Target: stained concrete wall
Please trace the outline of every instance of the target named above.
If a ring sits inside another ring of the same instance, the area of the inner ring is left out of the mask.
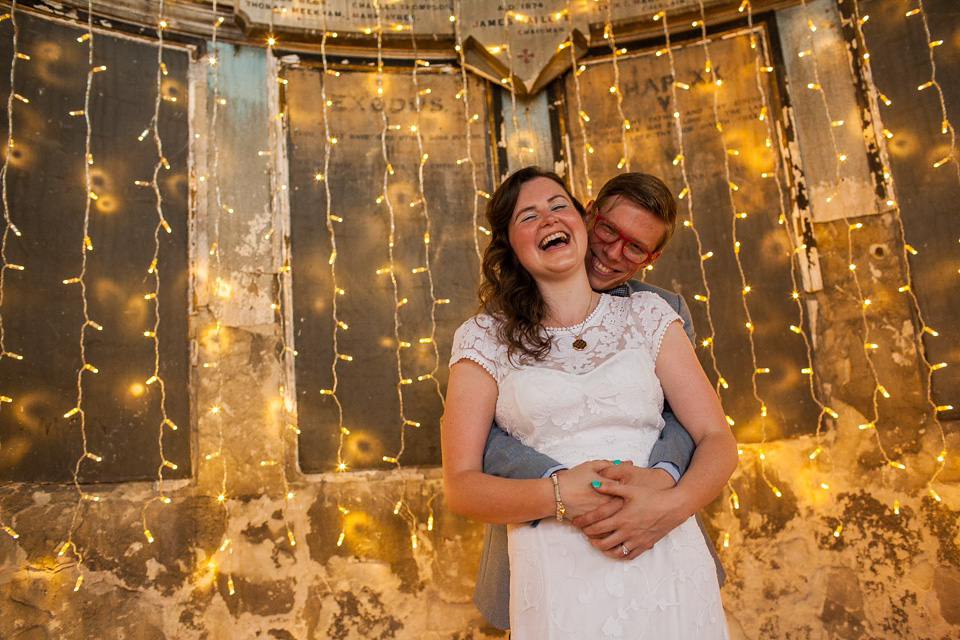
[[[221,200],[236,210],[215,227],[213,184],[198,185],[193,254],[197,266],[193,324],[197,342],[192,402],[195,408],[194,479],[165,485],[170,504],[152,502],[146,512],[154,542],[144,539],[143,508],[157,493],[148,483],[98,486],[99,502],[79,501],[73,487],[21,484],[0,486],[0,515],[20,536],[0,535],[0,638],[92,638],[471,639],[504,637],[484,623],[469,601],[483,532],[479,525],[445,511],[438,469],[411,469],[396,473],[300,476],[279,388],[286,379],[278,352],[285,339],[270,307],[283,262],[282,243],[259,241],[272,227],[283,230],[272,158],[257,153],[271,148],[268,63],[263,49],[227,47],[221,56],[220,89],[231,107],[217,111],[217,149],[197,141],[195,179],[210,174],[216,152]],[[820,436],[769,442],[745,449],[733,481],[740,508],[727,491],[704,514],[730,576],[723,592],[733,638],[954,638],[960,634],[960,529],[956,507],[960,502],[960,437],[947,426],[946,463],[934,486],[942,502],[932,498],[928,484],[943,445],[929,407],[911,308],[894,293],[905,276],[895,212],[876,214],[872,195],[852,216],[864,224],[850,247],[846,220],[815,222],[824,286],[807,307],[815,317],[815,363],[822,382],[820,399],[839,416],[826,420]],[[881,403],[877,433],[858,429],[873,412],[873,388],[859,336],[864,317],[850,280],[848,254],[858,255],[865,295],[876,301],[868,321],[885,357],[874,360],[886,387],[897,390],[895,402]],[[241,286],[227,302],[211,297],[213,267],[208,250],[215,235],[224,248],[218,273]],[[57,556],[66,532],[71,530],[83,563],[71,552]],[[197,127],[210,127],[213,107],[198,107]],[[204,335],[217,318],[223,333],[215,342]],[[200,78],[197,95],[211,97],[212,87]],[[886,457],[904,463],[906,470],[889,466]],[[401,498],[410,512],[393,513]],[[79,590],[73,591],[79,572],[86,578]],[[216,372],[200,365],[216,359]],[[341,531],[354,534],[338,545]]]

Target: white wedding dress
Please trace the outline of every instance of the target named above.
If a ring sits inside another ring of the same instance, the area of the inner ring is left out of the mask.
[[[510,363],[504,346],[497,341],[495,320],[482,314],[462,324],[455,335],[451,364],[466,357],[482,365],[497,381],[499,392],[495,416],[499,425],[519,440],[569,467],[593,459],[622,459],[645,465],[662,428],[663,393],[653,367],[665,329],[680,317],[656,293],[642,292],[626,299],[605,295],[582,327],[550,330],[554,344],[547,358],[537,363]],[[613,560],[592,547],[579,529],[551,518],[532,526],[526,524],[509,526],[511,639],[516,640],[596,640],[602,638],[635,639],[640,638],[685,640],[729,637],[721,601],[715,564],[695,519],[690,518],[633,561]],[[583,351],[575,351],[571,345],[578,334],[588,343]]]

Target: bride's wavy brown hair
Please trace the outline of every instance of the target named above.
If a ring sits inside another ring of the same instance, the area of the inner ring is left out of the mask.
[[[534,279],[520,263],[509,242],[509,226],[518,200],[521,187],[526,183],[537,178],[547,178],[561,186],[581,216],[585,215],[584,208],[571,194],[562,178],[554,172],[531,166],[516,171],[504,180],[493,194],[486,210],[486,216],[491,232],[491,239],[485,250],[482,262],[483,279],[479,288],[481,310],[499,320],[497,332],[498,338],[507,345],[509,359],[518,354],[539,360],[546,356],[551,346],[551,338],[542,325],[548,309]]]

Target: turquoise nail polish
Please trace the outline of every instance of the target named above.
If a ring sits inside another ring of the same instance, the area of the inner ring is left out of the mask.
[[[614,460],[613,463],[615,465],[620,465],[622,461],[618,459],[616,460]]]
[[[601,486],[601,482],[599,481],[594,481],[591,483],[593,487],[598,488]]]

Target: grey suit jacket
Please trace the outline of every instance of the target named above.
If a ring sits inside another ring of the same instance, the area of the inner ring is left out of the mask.
[[[506,525],[489,525],[485,527],[484,542],[473,599],[480,612],[493,626],[504,630],[509,628],[509,585],[510,577]],[[501,477],[524,479],[542,478],[549,469],[559,466],[556,461],[521,443],[507,434],[494,422],[489,435],[484,454],[484,472]],[[663,415],[665,425],[660,437],[653,449],[648,464],[652,466],[660,462],[670,462],[676,465],[681,474],[685,472],[693,455],[694,445],[692,439],[666,405]],[[695,343],[695,336],[688,307],[681,296],[638,281],[627,281],[629,292],[649,291],[659,294],[682,317],[684,329],[691,341]],[[722,565],[698,515],[697,520],[716,563],[719,581],[722,586],[726,576]]]

